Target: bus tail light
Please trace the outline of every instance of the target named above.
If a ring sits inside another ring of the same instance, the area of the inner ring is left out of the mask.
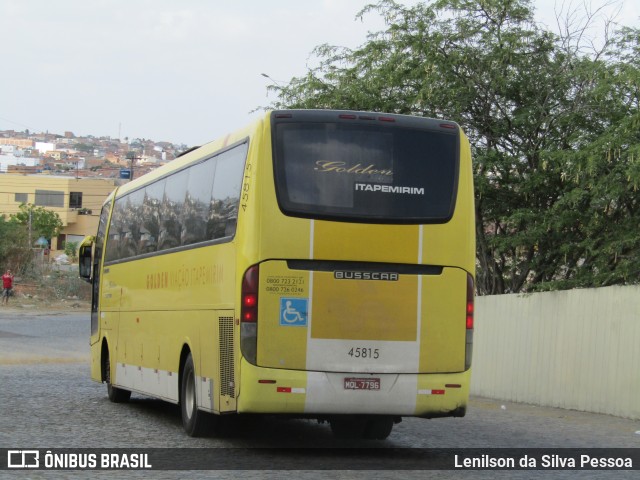
[[[259,269],[258,265],[253,265],[246,270],[242,282],[241,294],[240,335],[240,341],[241,351],[246,360],[255,365],[257,358],[257,330],[258,308]]]
[[[465,363],[465,370],[467,370],[471,367],[473,340],[474,316],[474,280],[471,274],[467,274],[466,315],[466,328]]]

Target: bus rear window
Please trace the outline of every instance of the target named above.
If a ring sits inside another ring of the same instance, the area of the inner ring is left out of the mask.
[[[410,127],[398,125],[370,124],[355,122],[274,121],[274,158],[277,195],[281,210],[288,215],[322,219],[379,223],[440,223],[448,221],[452,217],[455,201],[459,157],[457,129],[444,131],[431,128],[417,128],[415,118]]]

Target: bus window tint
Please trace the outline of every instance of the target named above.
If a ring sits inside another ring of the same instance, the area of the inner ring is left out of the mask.
[[[187,245],[204,241],[208,239],[206,235],[207,231],[207,224],[214,177],[216,169],[216,163],[214,157],[192,167],[189,172],[185,202],[184,207],[184,218],[181,241],[182,245]]]
[[[248,144],[246,143],[227,151],[216,157],[217,163],[207,226],[207,235],[209,239],[216,239],[233,236],[235,232],[243,173]]]
[[[141,241],[142,245],[141,249],[141,253],[151,253],[157,251],[158,243],[158,239],[160,235],[161,223],[160,210],[164,193],[165,180],[162,180],[153,184],[147,186],[144,190],[143,209],[143,213],[140,218],[143,223],[144,234]]]
[[[184,202],[186,195],[187,188],[188,170],[183,170],[171,176],[166,183],[164,193],[163,199],[160,210],[161,218],[161,228],[158,249],[163,250],[180,246],[181,242],[182,227],[184,215]]]
[[[115,202],[108,233],[108,238],[106,256],[105,261],[114,261],[120,258],[122,239],[124,235],[125,208],[124,199],[120,199]]]
[[[456,190],[458,160],[458,131],[446,132],[414,128],[387,128],[369,125],[332,123],[301,123],[276,123],[275,153],[277,193],[280,206],[285,213],[308,217],[377,222],[423,223],[445,222],[452,215]]]
[[[133,192],[125,197],[126,198],[125,207],[123,212],[124,236],[121,240],[121,253],[120,258],[126,258],[140,254],[140,247],[142,232],[140,218],[144,196],[144,190],[139,190]]]

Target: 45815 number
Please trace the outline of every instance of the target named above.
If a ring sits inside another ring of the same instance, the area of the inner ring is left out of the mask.
[[[361,347],[352,347],[348,352],[348,356],[355,358],[363,358],[378,359],[380,355],[379,353],[379,349],[375,348]]]

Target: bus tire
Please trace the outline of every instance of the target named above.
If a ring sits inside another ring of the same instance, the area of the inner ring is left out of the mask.
[[[210,432],[212,421],[211,415],[198,409],[196,398],[196,379],[194,365],[191,353],[189,353],[184,364],[181,377],[181,390],[180,401],[183,427],[185,431],[189,436],[196,437],[202,436]]]
[[[107,385],[107,392],[109,400],[114,403],[125,403],[129,401],[131,394],[129,390],[118,388],[112,385],[110,376],[111,374],[110,362],[108,352],[105,361],[105,381]]]
[[[380,416],[378,417],[373,417],[368,420],[364,432],[364,439],[385,440],[389,436],[393,428],[394,420],[392,416]]]
[[[329,421],[332,432],[335,437],[339,439],[358,439],[363,438],[367,424],[367,420],[366,417],[355,415],[338,415],[331,417]]]

